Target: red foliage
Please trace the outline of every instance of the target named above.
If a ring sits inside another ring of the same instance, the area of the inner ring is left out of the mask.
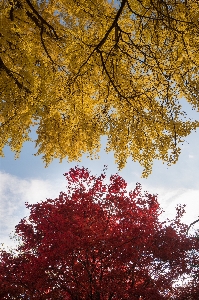
[[[31,205],[26,202],[26,206],[30,209],[30,215],[28,219],[23,218],[16,228],[16,233],[20,235],[23,241],[16,255],[2,251],[0,266],[0,299],[35,299],[96,300],[116,300],[121,299],[138,300],[182,299],[183,288],[173,289],[173,283],[179,276],[191,273],[190,261],[196,264],[198,259],[197,255],[191,256],[190,251],[199,248],[197,239],[186,236],[187,226],[179,222],[185,209],[178,207],[176,218],[167,225],[159,221],[159,216],[161,212],[156,195],[147,194],[141,195],[141,185],[137,184],[135,190],[127,194],[125,189],[128,184],[118,175],[111,176],[109,185],[104,184],[105,174],[97,178],[90,175],[87,169],[77,167],[64,174],[69,184],[67,193],[60,192],[59,198],[54,200],[48,199],[43,202]],[[197,288],[192,288],[192,294],[196,293]]]

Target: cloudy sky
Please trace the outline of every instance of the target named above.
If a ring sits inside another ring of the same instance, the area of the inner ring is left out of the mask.
[[[181,155],[177,163],[170,167],[163,165],[161,161],[155,161],[152,174],[146,179],[141,178],[142,169],[137,162],[133,162],[129,159],[126,166],[122,171],[118,172],[117,167],[114,161],[114,157],[112,152],[107,154],[104,150],[106,146],[106,137],[102,137],[102,146],[100,154],[100,159],[91,160],[84,155],[81,162],[68,163],[66,159],[60,164],[58,160],[54,160],[52,164],[46,169],[41,159],[32,154],[36,152],[33,144],[29,142],[24,145],[19,159],[14,160],[14,154],[10,151],[8,147],[5,147],[5,157],[0,159],[0,243],[4,243],[4,247],[15,245],[9,236],[13,232],[15,227],[23,217],[28,216],[28,211],[25,207],[24,202],[35,203],[48,198],[56,198],[60,191],[65,191],[66,180],[63,174],[76,165],[83,166],[89,169],[93,175],[100,175],[104,165],[108,165],[107,176],[117,173],[125,179],[128,184],[128,191],[134,189],[136,182],[140,182],[144,191],[148,191],[151,193],[158,194],[158,199],[165,212],[161,218],[171,218],[175,216],[175,208],[178,203],[186,204],[186,214],[182,220],[188,224],[196,220],[199,214],[199,130],[190,135],[182,147]],[[192,111],[188,105],[184,105],[184,107],[191,117],[199,120],[199,114]]]

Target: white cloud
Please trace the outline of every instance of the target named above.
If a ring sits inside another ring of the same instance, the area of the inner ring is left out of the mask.
[[[29,211],[25,207],[25,202],[36,203],[47,198],[54,198],[58,197],[60,191],[65,190],[66,182],[64,178],[56,181],[42,180],[33,179],[25,180],[9,174],[0,172],[0,243],[4,243],[4,244],[9,246],[13,244],[9,237],[10,233],[14,231],[15,227],[19,222],[22,218],[27,216]]]
[[[199,214],[199,189],[177,188],[179,189],[170,188],[172,189],[164,188],[156,188],[158,187],[148,185],[147,187],[145,184],[145,191],[146,189],[149,193],[158,194],[158,200],[160,204],[162,209],[165,211],[162,215],[162,220],[167,218],[171,219],[175,217],[176,213],[175,209],[178,204],[182,204],[181,205],[185,204],[186,205],[185,209],[186,213],[184,215],[182,219],[182,221],[188,225],[189,225],[198,218]],[[194,226],[195,229],[199,228],[199,223]],[[193,230],[191,231],[189,232],[193,232]]]
[[[158,201],[161,207],[164,211],[160,217],[161,221],[168,219],[167,218],[172,220],[176,215],[176,209],[177,205],[181,204],[182,205],[186,205],[185,209],[185,213],[181,221],[190,226],[191,223],[199,218],[199,193],[198,180],[194,180],[198,182],[195,184],[196,188],[187,188],[187,186],[183,187],[182,183],[180,188],[179,185],[176,189],[173,184],[170,188],[166,179],[163,183],[164,177],[160,186],[159,182],[154,184],[153,185],[152,181],[148,182],[142,180],[136,179],[141,182],[142,188],[142,194],[145,190],[151,194],[157,194]],[[135,181],[133,182],[129,182],[127,186],[127,193],[135,188]],[[189,232],[190,234],[194,233],[195,229],[199,229],[199,222],[192,227]],[[177,182],[177,177],[176,180]]]

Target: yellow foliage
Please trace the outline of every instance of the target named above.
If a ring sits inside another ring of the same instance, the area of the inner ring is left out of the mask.
[[[67,156],[69,161],[79,160],[86,151],[91,156],[100,151],[100,139],[102,135],[108,136],[107,151],[114,151],[116,161],[120,169],[124,167],[129,156],[144,167],[143,177],[147,177],[151,172],[153,159],[159,159],[170,164],[176,162],[179,156],[182,139],[199,126],[199,122],[187,120],[186,115],[181,108],[180,101],[183,96],[194,108],[198,108],[199,18],[199,1],[165,0],[121,0],[116,2],[103,0],[50,0],[46,1],[28,0],[3,0],[1,6],[1,48],[0,69],[1,75],[0,88],[1,92],[0,111],[0,155],[3,155],[3,147],[8,144],[18,155],[24,142],[28,140],[31,126],[38,125],[36,144],[39,148],[37,154],[43,154],[43,159],[47,165],[55,158],[63,159]]]

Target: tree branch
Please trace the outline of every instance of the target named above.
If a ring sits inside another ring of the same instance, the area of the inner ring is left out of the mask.
[[[43,38],[43,28],[44,30],[43,26],[44,25],[42,25],[40,33],[41,41],[43,47],[48,57],[53,64],[54,64],[54,62],[51,57],[45,45]]]
[[[19,89],[24,89],[27,93],[31,93],[31,92],[28,88],[23,86],[23,84],[19,82],[17,78],[14,76],[12,71],[8,69],[1,58],[0,59],[0,69],[2,69],[6,72],[8,76],[12,78],[15,82]]]
[[[197,221],[192,222],[189,226],[187,230],[187,235],[188,233],[188,232],[191,226],[197,223],[198,221],[199,223],[199,219],[195,220]]]
[[[51,31],[55,34],[53,35],[57,38],[55,39],[59,39],[59,38],[55,30],[52,25],[51,25],[44,19],[43,18],[37,11],[29,0],[26,0],[26,2],[31,9],[41,22],[41,23],[46,25],[50,30],[51,28]]]
[[[117,26],[117,23],[120,16],[126,3],[127,3],[127,0],[123,0],[120,7],[114,20],[112,24],[106,33],[103,38],[95,48],[95,50],[96,50],[102,47],[102,46],[105,42],[113,28]]]
[[[99,50],[102,46],[104,44],[113,28],[117,25],[118,20],[127,1],[128,0],[122,0],[122,1],[121,5],[113,22],[108,30],[102,39],[98,44],[96,47],[95,45],[95,47],[86,60],[81,66],[78,71],[75,77],[73,78],[76,79],[79,75],[80,70],[83,68],[83,67],[89,60],[95,51]]]

